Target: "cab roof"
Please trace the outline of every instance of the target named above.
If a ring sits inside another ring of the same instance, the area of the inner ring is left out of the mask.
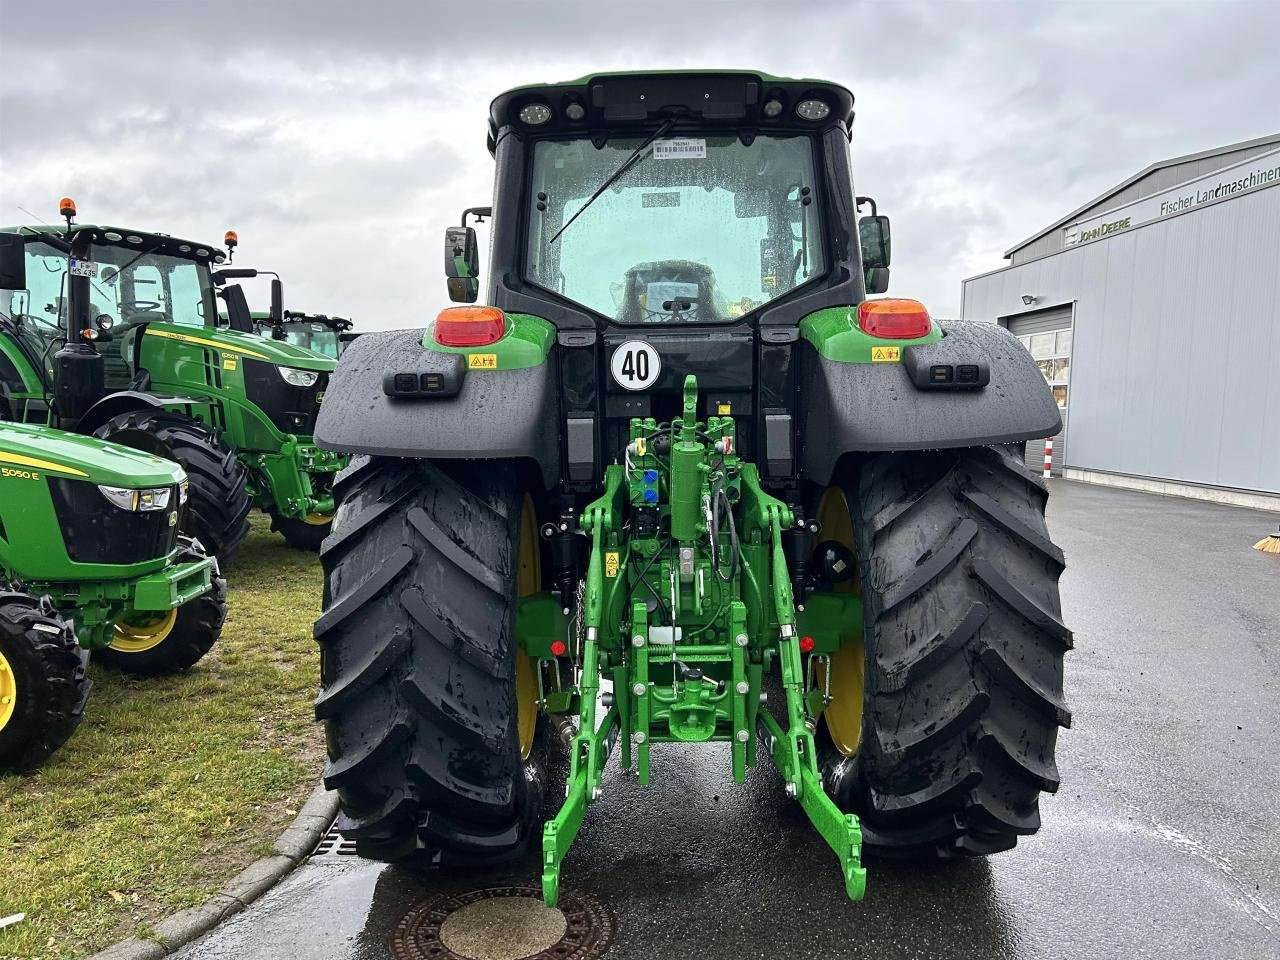
[[[848,131],[854,118],[854,95],[843,85],[817,79],[781,77],[761,72],[737,70],[600,72],[560,83],[525,85],[505,92],[491,102],[489,122],[489,149],[495,150],[499,130],[510,126],[526,134],[579,131],[586,134],[651,126],[660,118],[678,114],[703,124],[733,128],[813,130],[838,122]],[[796,113],[796,105],[815,98],[829,106],[829,112],[818,120],[806,120]],[[536,125],[520,120],[521,109],[541,103],[551,111],[548,119]],[[770,116],[763,107],[776,100],[782,108]],[[580,106],[581,116],[573,118]]]
[[[0,232],[27,234],[45,234],[61,239],[86,232],[93,232],[99,235],[96,239],[122,246],[127,249],[150,250],[157,248],[160,253],[218,264],[226,260],[225,251],[214,245],[176,237],[163,233],[145,231],[126,227],[77,223],[72,225],[69,230],[63,225],[20,225],[0,228]]]

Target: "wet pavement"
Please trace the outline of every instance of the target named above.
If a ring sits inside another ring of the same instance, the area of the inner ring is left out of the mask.
[[[1075,629],[1076,647],[1067,659],[1067,696],[1075,721],[1059,740],[1060,793],[1042,799],[1043,829],[1011,851],[986,860],[922,866],[870,861],[867,899],[855,905],[844,899],[835,860],[795,804],[784,798],[779,777],[766,762],[735,788],[720,744],[654,753],[653,785],[644,790],[613,766],[565,865],[564,884],[593,893],[615,916],[615,939],[608,958],[938,958],[1126,958],[1250,960],[1280,956],[1280,558],[1250,549],[1276,526],[1276,515],[1060,481],[1054,481],[1049,523],[1070,564],[1062,582],[1066,621]],[[293,958],[387,958],[392,928],[414,903],[493,880],[534,881],[536,860],[481,877],[415,877],[393,868],[331,854],[313,858],[262,900],[177,955],[187,960]]]

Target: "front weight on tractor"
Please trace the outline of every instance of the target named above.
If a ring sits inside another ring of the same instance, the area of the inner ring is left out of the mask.
[[[853,96],[838,84],[732,72],[605,74],[507,92],[491,104],[488,141],[498,169],[495,207],[471,208],[446,232],[445,265],[451,299],[472,305],[480,294],[477,242],[468,218],[493,218],[488,306],[448,307],[423,331],[364,334],[343,352],[315,431],[321,447],[356,457],[335,484],[335,527],[321,554],[326,576],[317,716],[327,727],[326,783],[340,794],[339,828],[365,856],[406,864],[480,866],[514,858],[541,841],[543,898],[554,905],[573,841],[593,804],[609,787],[611,758],[649,784],[652,752],[722,742],[727,772],[740,783],[765,755],[834,855],[850,900],[865,893],[864,853],[930,859],[994,854],[1039,829],[1038,796],[1058,787],[1054,742],[1071,717],[1062,695],[1062,656],[1071,643],[1057,594],[1064,559],[1045,528],[1046,487],[1020,465],[1021,444],[1057,430],[1059,413],[1034,363],[1007,332],[994,326],[934,321],[918,301],[883,298],[890,263],[889,220],[852,192],[848,153]],[[544,822],[543,801],[564,789],[565,802]],[[568,745],[567,764],[548,763],[550,752]]]

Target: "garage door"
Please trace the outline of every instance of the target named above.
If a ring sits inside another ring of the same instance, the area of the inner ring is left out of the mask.
[[[1070,305],[1001,319],[1001,323],[1017,336],[1030,353],[1048,382],[1059,408],[1063,424],[1062,430],[1054,439],[1052,474],[1060,475],[1068,453],[1068,417],[1072,336],[1072,307]],[[1044,445],[1043,439],[1026,443],[1026,463],[1038,473],[1043,469]]]

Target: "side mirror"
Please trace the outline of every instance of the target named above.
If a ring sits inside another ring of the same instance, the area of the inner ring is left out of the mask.
[[[27,288],[24,249],[24,238],[19,234],[0,233],[0,290],[23,290]]]
[[[891,259],[890,224],[888,216],[873,215],[861,218],[858,222],[859,235],[864,269],[868,270],[889,267]]]
[[[230,329],[245,333],[253,333],[254,329],[251,315],[243,288],[237,284],[225,287],[219,294],[226,304],[229,324]]]
[[[865,271],[865,286],[867,294],[879,294],[887,291],[889,282],[889,269],[885,267],[874,267]]]
[[[477,238],[474,228],[462,226],[446,228],[445,243],[445,271],[450,299],[456,302],[474,303],[479,295]]]
[[[271,279],[270,290],[270,319],[273,324],[278,324],[283,322],[283,288],[282,281],[278,277]]]

